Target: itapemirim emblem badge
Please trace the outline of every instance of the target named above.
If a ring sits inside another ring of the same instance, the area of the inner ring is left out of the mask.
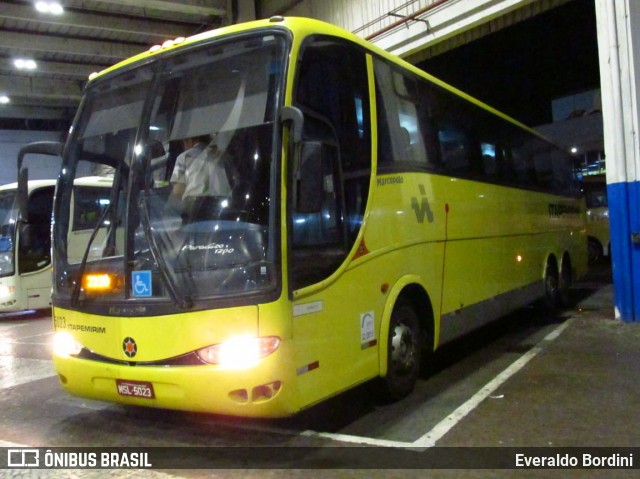
[[[123,342],[123,350],[127,357],[132,358],[136,355],[137,351],[137,347],[136,343],[134,339],[130,337],[126,337]]]

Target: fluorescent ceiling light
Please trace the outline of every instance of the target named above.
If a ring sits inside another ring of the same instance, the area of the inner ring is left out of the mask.
[[[39,12],[44,13],[56,15],[64,14],[64,10],[61,4],[57,2],[41,1],[35,2],[35,7]]]
[[[30,59],[15,59],[14,62],[15,67],[21,70],[34,70],[37,68],[37,64],[34,60]]]

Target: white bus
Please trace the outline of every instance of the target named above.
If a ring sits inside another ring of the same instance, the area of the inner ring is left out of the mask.
[[[56,180],[32,180],[28,182],[28,200],[24,211],[21,215],[17,199],[18,183],[0,186],[0,315],[17,314],[48,308],[51,304],[52,273],[51,254],[51,216]],[[72,207],[72,217],[70,251],[83,251],[89,236],[98,222],[102,213],[109,202],[109,194],[112,178],[108,177],[85,177],[76,179]]]

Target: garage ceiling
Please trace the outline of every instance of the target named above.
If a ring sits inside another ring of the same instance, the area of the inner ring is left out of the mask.
[[[3,0],[0,4],[0,97],[7,96],[10,102],[0,105],[0,129],[11,129],[12,124],[22,123],[67,122],[71,119],[78,105],[82,89],[89,75],[165,40],[215,28],[233,22],[226,0],[115,0],[105,1],[83,0],[64,0],[62,14],[42,13],[35,8],[36,1]],[[32,70],[16,68],[15,62],[20,59],[34,61],[38,67]]]
[[[235,22],[237,17],[264,18],[277,14],[284,14],[306,5],[311,8],[310,0],[158,0],[59,0],[65,11],[61,14],[42,13],[36,9],[37,0],[0,0],[0,99],[6,95],[10,102],[4,104],[0,101],[0,129],[13,129],[66,130],[76,111],[84,85],[92,72],[99,71],[123,59],[139,53],[167,39],[190,35]],[[570,0],[522,0],[523,8],[446,40],[420,52],[420,60],[473,40]],[[38,65],[34,70],[17,69],[15,60],[33,60]],[[379,19],[389,22],[390,14],[382,9]],[[252,14],[238,13],[248,5],[255,9]],[[390,6],[389,2],[385,0],[381,5]],[[417,56],[409,61],[418,62]],[[54,0],[43,0],[47,4]]]

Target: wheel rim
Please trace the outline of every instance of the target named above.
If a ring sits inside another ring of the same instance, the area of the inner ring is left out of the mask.
[[[411,373],[414,369],[416,364],[416,350],[417,346],[414,334],[410,327],[404,324],[397,324],[394,329],[394,335],[391,344],[392,348],[391,357],[392,363],[395,371],[401,374]]]

